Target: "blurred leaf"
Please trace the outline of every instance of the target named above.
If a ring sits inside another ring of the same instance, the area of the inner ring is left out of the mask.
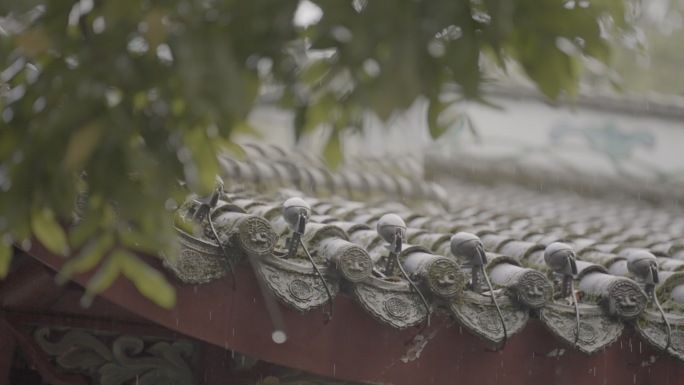
[[[332,112],[340,109],[339,102],[332,93],[328,92],[318,98],[312,103],[300,106],[295,109],[295,118],[294,122],[295,130],[295,139],[299,140],[302,135],[313,132],[322,125],[326,123],[332,123]]]
[[[69,248],[64,230],[54,217],[54,212],[48,208],[44,208],[40,209],[33,209],[31,216],[31,229],[36,238],[50,251],[56,254],[65,255],[69,253]]]
[[[18,46],[23,52],[27,56],[34,59],[37,58],[42,54],[47,52],[52,46],[52,42],[46,33],[38,29],[30,28],[25,30],[17,36],[16,40]]]
[[[107,232],[97,239],[93,239],[86,244],[77,256],[70,258],[66,264],[59,271],[55,279],[58,284],[64,284],[75,274],[79,274],[88,271],[96,266],[101,260],[104,254],[111,249],[114,243],[114,236]]]
[[[87,283],[85,288],[86,292],[81,300],[82,305],[89,306],[95,295],[102,293],[115,282],[121,270],[121,260],[126,257],[120,257],[125,251],[118,249],[109,255],[109,256],[93,276]]]
[[[119,238],[122,244],[126,246],[130,249],[145,252],[156,256],[161,250],[157,240],[143,233],[133,230],[119,231],[118,234]]]
[[[165,41],[168,32],[166,27],[163,23],[164,16],[167,16],[165,11],[158,7],[154,7],[147,12],[144,17],[144,20],[146,24],[145,37],[149,43],[151,52],[155,51],[157,47]]]
[[[4,241],[0,240],[0,280],[4,279],[7,277],[13,256],[13,249],[11,244],[7,245]]]
[[[100,212],[91,211],[84,215],[83,219],[75,226],[69,229],[68,233],[69,243],[73,248],[77,248],[97,233],[101,228],[100,223],[101,221]]]
[[[148,106],[148,101],[146,92],[142,91],[141,91],[137,93],[136,93],[133,98],[133,106],[135,110],[142,110],[146,107]]]
[[[219,174],[219,168],[215,150],[212,143],[208,139],[206,135],[206,130],[201,126],[196,126],[190,130],[186,131],[184,137],[185,142],[192,154],[192,161],[186,161],[185,174],[185,178],[191,190],[202,196],[210,194],[214,188],[215,176]]]
[[[0,212],[17,240],[36,238],[56,254],[66,252],[66,238],[60,224],[68,224],[78,193],[91,197],[81,222],[69,228],[68,244],[85,252],[70,270],[88,268],[97,260],[91,241],[103,233],[122,232],[122,241],[132,249],[168,252],[175,234],[169,209],[186,194],[177,181],[203,196],[210,192],[220,168],[216,155],[225,151],[238,158],[242,152],[230,139],[232,135],[251,135],[256,131],[246,122],[255,105],[294,108],[296,136],[308,135],[318,129],[331,130],[324,155],[334,168],[342,162],[341,136],[361,126],[361,117],[372,111],[384,120],[412,105],[418,97],[438,101],[444,89],[454,89],[459,96],[480,102],[487,55],[501,67],[520,68],[549,97],[577,94],[583,58],[608,63],[615,44],[642,46],[647,42],[625,22],[633,3],[620,0],[597,0],[586,7],[573,3],[534,0],[432,1],[366,1],[361,12],[350,2],[314,0],[323,12],[319,22],[302,30],[291,23],[300,1],[271,0],[187,2],[92,2],[92,9],[76,23],[68,17],[75,3],[56,0],[27,0],[1,3],[3,26],[17,22],[0,42],[2,128],[0,132],[0,172],[12,182],[0,204]],[[114,256],[105,259],[83,303],[112,282],[121,268]],[[436,138],[452,125],[450,109],[435,102],[428,110],[430,134]],[[668,86],[680,69],[676,67],[659,75]],[[679,44],[660,50],[666,57],[678,55]],[[330,51],[307,50],[307,40]],[[476,134],[475,127],[462,116],[452,116],[459,120]],[[557,41],[569,42],[569,49],[558,50]]]
[[[243,160],[241,161],[247,160],[247,154],[241,146],[234,142],[230,140],[224,140],[222,139],[218,141],[219,148],[221,148],[221,152],[228,156],[232,159],[237,160]]]
[[[328,164],[332,169],[337,169],[342,162],[343,156],[339,135],[339,131],[336,129],[331,132],[331,133],[326,145],[325,149],[323,153],[324,157]]]
[[[231,135],[243,135],[248,136],[259,139],[263,138],[260,132],[251,124],[247,120],[243,120],[233,125],[232,132],[231,130]]]
[[[118,255],[120,259],[121,267],[123,274],[131,280],[142,294],[153,301],[158,305],[164,308],[171,308],[175,305],[176,299],[175,289],[166,279],[163,274],[148,265],[137,256],[129,252],[122,250]]]
[[[445,133],[449,127],[445,124],[439,124],[444,122],[439,120],[440,116],[449,106],[449,104],[440,102],[439,100],[431,100],[428,107],[427,114],[427,118],[429,130],[430,134],[433,139],[437,139]]]
[[[102,125],[98,122],[94,121],[88,123],[73,133],[70,138],[67,147],[65,156],[63,163],[69,171],[76,171],[82,168],[82,167],[89,158],[99,143],[102,135]]]

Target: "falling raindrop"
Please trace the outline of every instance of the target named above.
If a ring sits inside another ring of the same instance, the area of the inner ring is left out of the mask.
[[[286,333],[282,330],[274,330],[272,333],[272,340],[277,344],[281,344],[287,341],[287,337]]]

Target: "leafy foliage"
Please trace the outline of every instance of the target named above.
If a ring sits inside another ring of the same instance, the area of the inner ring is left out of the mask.
[[[636,92],[654,92],[684,96],[684,79],[681,75],[681,68],[684,61],[684,52],[681,48],[681,43],[684,38],[684,0],[660,0],[650,5],[659,12],[643,12],[635,21],[635,26],[639,34],[630,35],[626,40],[624,46],[620,45],[614,48],[609,67],[615,72],[614,77],[619,77],[621,87],[627,91]]]
[[[153,254],[171,252],[174,235],[171,212],[190,190],[203,196],[210,191],[219,168],[215,154],[233,146],[229,139],[232,132],[249,129],[246,120],[264,86],[277,85],[280,105],[295,111],[296,136],[326,125],[330,128],[326,154],[333,165],[341,162],[340,132],[361,128],[361,116],[370,111],[385,120],[423,96],[431,102],[428,119],[432,136],[439,137],[452,122],[439,116],[454,100],[446,101],[443,95],[455,92],[465,98],[481,100],[480,88],[486,80],[483,60],[503,68],[516,61],[547,96],[554,99],[563,93],[575,94],[584,56],[607,62],[611,48],[605,37],[626,27],[622,0],[587,2],[545,0],[313,1],[323,14],[319,21],[306,29],[292,23],[300,2],[292,0],[219,0],[81,1],[30,0],[1,3],[0,58],[2,81],[0,147],[0,277],[8,273],[12,243],[27,248],[33,238],[56,254],[72,256],[58,278],[63,281],[80,272],[98,269],[87,288],[88,297],[105,290],[120,273],[132,280],[141,292],[165,308],[173,305],[173,291],[163,278],[127,249]],[[72,217],[78,201],[80,222]]]

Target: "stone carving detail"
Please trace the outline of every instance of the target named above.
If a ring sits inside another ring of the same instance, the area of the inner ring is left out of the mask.
[[[520,277],[514,290],[518,301],[524,305],[533,308],[538,308],[550,301],[553,293],[553,288],[549,280],[545,277],[543,273],[532,270],[527,271]]]
[[[659,312],[647,311],[643,315],[639,322],[635,322],[635,328],[640,336],[656,349],[661,350],[665,347],[667,340],[666,328]],[[668,353],[682,360],[684,360],[684,325],[684,316],[668,316],[672,331],[670,347],[668,349]]]
[[[228,273],[228,266],[226,258],[207,224],[203,235],[194,235],[178,228],[178,253],[177,258],[164,258],[164,265],[172,271],[178,279],[185,283],[206,283],[219,279]],[[270,223],[262,218],[251,215],[235,212],[229,212],[231,220],[216,227],[219,238],[230,258],[237,261],[243,254],[252,255],[264,255],[272,252],[276,244],[276,235]]]
[[[274,248],[276,244],[276,235],[270,223],[261,217],[251,216],[246,216],[236,222],[237,233],[232,238],[233,242],[245,252],[251,254],[263,255],[271,252]]]
[[[90,333],[78,330],[72,330],[65,333],[58,330],[42,327],[33,332],[36,342],[59,367],[66,372],[83,374],[93,378],[95,383],[102,385],[121,385],[133,383],[140,385],[175,384],[196,384],[190,364],[196,350],[191,342],[178,341],[168,342],[156,340],[147,342],[138,337],[128,336],[117,337],[110,343],[101,342],[112,338],[101,339]]]
[[[446,258],[440,258],[431,263],[427,268],[427,277],[426,284],[432,292],[444,298],[450,298],[461,294],[466,283],[465,274],[459,269],[456,263]]]
[[[490,342],[497,344],[503,340],[504,334],[500,319],[495,307],[490,298],[466,290],[462,298],[450,302],[449,307],[457,321],[470,332]],[[527,321],[529,316],[527,311],[516,306],[513,301],[505,297],[497,297],[501,309],[506,327],[507,334],[509,338],[523,329]]]
[[[301,302],[305,302],[311,298],[313,294],[313,290],[311,285],[300,279],[295,279],[289,283],[289,291],[295,299]]]
[[[620,336],[624,326],[622,322],[614,320],[607,316],[599,306],[591,305],[580,305],[580,328],[577,349],[586,354],[592,354],[606,347],[616,341]],[[574,306],[562,304],[557,302],[550,302],[540,312],[540,319],[553,334],[567,345],[574,346],[575,338],[576,319]]]
[[[644,310],[647,304],[648,299],[644,293],[635,282],[624,280],[620,280],[611,285],[609,290],[608,307],[609,313],[625,319],[631,319],[640,315]]]
[[[409,304],[401,298],[393,297],[388,299],[383,302],[385,309],[389,315],[396,319],[403,319],[407,317],[409,313]]]
[[[172,271],[178,279],[185,283],[207,283],[219,279],[227,274],[227,264],[225,258],[220,252],[219,248],[203,243],[197,239],[182,235],[179,241],[179,251],[175,259],[163,258],[164,265]]]
[[[372,269],[372,261],[368,255],[369,254],[363,252],[362,249],[355,247],[347,247],[341,254],[338,260],[337,266],[343,277],[350,282],[358,282],[370,276]]]
[[[410,287],[404,282],[399,283],[383,281],[373,278],[371,278],[363,282],[354,285],[354,295],[365,310],[372,316],[381,322],[387,324],[396,329],[400,330],[418,324],[426,319],[427,315],[427,311],[418,294],[410,290]]]
[[[314,308],[318,307],[327,303],[328,297],[322,281],[310,265],[305,265],[292,262],[267,255],[262,257],[259,265],[258,272],[279,300],[288,306],[293,308],[301,312],[305,312]],[[327,269],[323,267],[318,267],[324,276],[333,296],[339,291],[339,285],[337,281],[331,279],[327,279]]]

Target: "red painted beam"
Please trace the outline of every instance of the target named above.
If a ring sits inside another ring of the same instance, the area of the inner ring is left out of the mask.
[[[486,352],[486,344],[464,331],[446,314],[434,316],[432,324],[424,333],[427,342],[422,346],[413,339],[417,328],[401,332],[393,331],[371,318],[353,299],[340,295],[335,300],[335,317],[328,323],[324,322],[323,309],[301,315],[280,305],[289,337],[286,343],[278,345],[271,341],[271,325],[253,273],[249,267],[238,267],[237,272],[237,291],[232,291],[229,277],[203,286],[175,284],[177,292],[177,307],[172,310],[161,309],[140,295],[128,280],[120,277],[113,286],[103,294],[106,299],[157,324],[220,347],[258,357],[266,361],[323,375],[353,381],[401,385],[426,384],[525,384],[536,380],[555,385],[585,384],[590,385],[621,384],[677,384],[684,375],[684,364],[668,356],[661,357],[651,368],[630,364],[644,361],[657,353],[627,329],[619,341],[604,351],[593,356],[587,356],[571,349],[556,355],[564,347],[537,321],[531,319],[522,333],[512,338],[503,352]],[[36,258],[54,269],[58,269],[64,261],[35,245],[31,252]],[[74,277],[79,284],[86,284],[89,275]],[[158,260],[147,256],[147,262],[159,266]],[[211,376],[222,378],[221,368]],[[230,372],[226,369],[224,379]]]
[[[3,284],[0,293],[0,305],[4,308],[30,308],[43,309],[53,304],[61,295],[63,288],[55,284],[54,279],[54,273],[49,269],[37,263],[29,258],[23,258],[20,256],[16,256],[17,262],[11,273]]]

